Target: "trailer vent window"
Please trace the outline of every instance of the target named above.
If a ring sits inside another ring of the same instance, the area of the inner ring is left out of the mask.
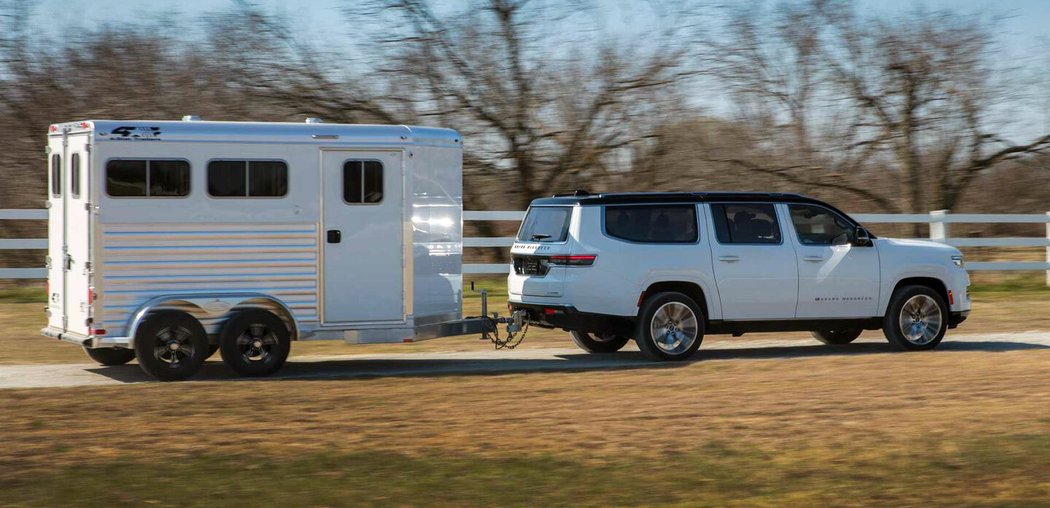
[[[383,167],[381,162],[368,160],[350,160],[345,163],[343,168],[344,200],[349,204],[373,204],[381,202],[383,198]]]
[[[51,160],[51,192],[53,196],[61,196],[61,156],[58,154],[53,154]]]
[[[73,198],[80,198],[80,158],[79,153],[73,153],[71,160],[70,176],[71,192]]]
[[[208,194],[213,197],[282,197],[287,194],[288,184],[288,176],[287,163],[280,161],[219,160],[210,162],[208,166]]]
[[[114,197],[184,197],[190,193],[190,166],[188,162],[180,160],[127,160],[117,159],[108,161],[106,171],[106,187],[108,195]]]

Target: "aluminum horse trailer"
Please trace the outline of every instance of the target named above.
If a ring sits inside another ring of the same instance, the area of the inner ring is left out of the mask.
[[[94,360],[110,366],[137,359],[146,372],[164,381],[190,377],[208,356],[221,349],[224,362],[242,375],[265,375],[280,369],[294,340],[337,339],[352,343],[408,342],[444,336],[495,331],[494,319],[462,317],[462,138],[454,130],[405,126],[327,124],[311,119],[304,123],[212,122],[186,116],[182,121],[94,120],[50,125],[47,148],[49,171],[48,323],[42,334],[81,345]]]

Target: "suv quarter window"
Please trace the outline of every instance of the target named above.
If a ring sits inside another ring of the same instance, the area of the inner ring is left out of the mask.
[[[790,204],[789,209],[792,222],[800,242],[804,245],[825,246],[846,244],[851,241],[854,229],[850,224],[837,214],[821,206],[804,204]]]
[[[697,223],[696,206],[692,204],[670,204],[666,205],[608,205],[604,207],[604,229],[607,236],[625,241],[641,243],[696,243],[699,238]]]
[[[711,209],[716,235],[718,242],[722,244],[751,244],[755,245],[770,244],[782,244],[781,232],[774,205],[770,203],[713,203]]]

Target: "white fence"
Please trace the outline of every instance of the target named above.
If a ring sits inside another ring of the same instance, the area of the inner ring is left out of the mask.
[[[1044,247],[1046,251],[1046,262],[966,262],[966,269],[973,271],[1046,271],[1047,282],[1050,286],[1050,212],[1043,214],[951,214],[942,210],[924,214],[857,214],[851,216],[863,223],[906,224],[929,224],[930,239],[959,247]],[[950,236],[951,225],[960,223],[1005,224],[1046,224],[1046,237],[996,238],[962,238]],[[465,211],[464,221],[487,221],[520,222],[525,214],[520,211]],[[466,237],[464,241],[464,248],[481,248],[485,247],[508,248],[514,243],[514,237]],[[31,209],[0,209],[0,220],[47,220],[47,211]],[[41,279],[47,276],[44,268],[0,268],[0,279]],[[47,249],[47,239],[0,239],[0,250],[25,249]],[[508,265],[501,263],[487,264],[465,264],[463,268],[465,274],[503,274],[508,272]]]

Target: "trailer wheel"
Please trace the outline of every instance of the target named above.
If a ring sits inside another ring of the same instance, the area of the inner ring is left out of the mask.
[[[241,311],[233,315],[224,325],[220,337],[220,346],[223,362],[240,375],[247,376],[267,376],[279,370],[287,359],[290,349],[290,334],[283,320],[272,313],[264,310],[253,309]]]
[[[155,312],[148,314],[139,326],[135,336],[134,350],[140,366],[146,373],[162,381],[184,380],[196,373],[208,355],[208,338],[205,330],[198,320],[185,312],[168,310]]]
[[[135,358],[135,351],[131,349],[121,348],[84,348],[86,354],[94,361],[105,366],[116,366],[126,364]]]
[[[571,331],[570,333],[573,341],[579,348],[590,353],[611,353],[619,351],[631,340],[630,337],[612,334]]]

